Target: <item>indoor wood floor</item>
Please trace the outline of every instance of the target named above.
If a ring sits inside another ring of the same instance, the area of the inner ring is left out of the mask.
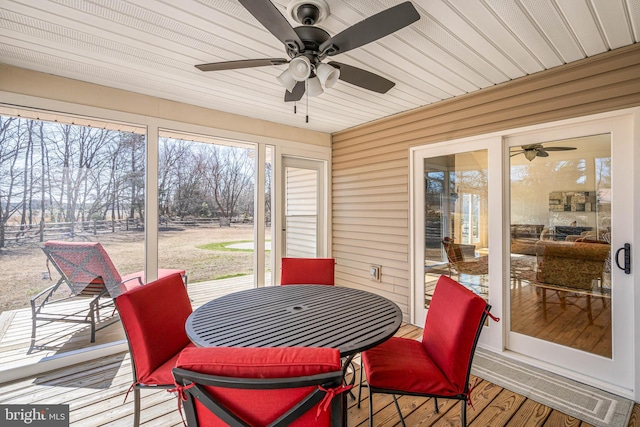
[[[511,287],[511,327],[513,331],[605,357],[612,358],[611,299],[593,296],[591,307],[592,323],[588,319],[586,297],[564,292],[546,291],[547,308],[545,312],[541,300],[541,290],[523,280],[521,285]],[[566,305],[562,308],[560,297],[564,297]]]
[[[131,426],[133,409],[132,396],[123,405],[123,400],[131,381],[131,366],[128,354],[119,354],[95,361],[88,362],[34,377],[6,384],[0,384],[0,404],[51,404],[64,403],[70,405],[71,426]],[[508,426],[576,426],[587,427],[587,424],[481,379],[473,393],[473,408],[468,407],[468,424],[472,426],[489,426],[493,427]],[[460,403],[439,399],[440,413],[435,414],[432,400],[424,398],[401,397],[399,401],[408,426],[460,426]],[[182,422],[173,395],[162,391],[142,391],[142,425],[146,427],[153,426],[181,426]],[[375,426],[397,426],[399,422],[391,397],[384,395],[374,395]],[[366,426],[368,422],[368,399],[364,399],[361,408],[357,408],[356,402],[349,398],[348,423],[349,427]],[[398,336],[419,337],[422,330],[405,324],[398,332]],[[636,405],[629,426],[640,426],[640,407]],[[367,398],[367,390],[363,387],[363,395]]]

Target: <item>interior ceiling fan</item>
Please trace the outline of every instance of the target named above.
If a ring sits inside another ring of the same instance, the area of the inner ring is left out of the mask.
[[[309,97],[323,93],[322,85],[329,88],[335,84],[338,79],[368,90],[384,94],[393,87],[395,83],[374,73],[349,65],[334,61],[322,62],[325,58],[344,53],[384,37],[409,25],[418,20],[420,16],[412,3],[408,1],[392,7],[367,18],[349,27],[332,37],[327,31],[315,26],[329,14],[329,7],[325,0],[293,0],[288,7],[288,14],[302,25],[294,28],[270,0],[238,0],[267,30],[283,43],[289,59],[283,58],[268,58],[230,61],[196,65],[201,71],[216,71],[288,64],[287,69],[277,78],[286,89],[284,101],[299,101],[307,91]]]
[[[512,153],[510,157],[512,157],[519,154],[523,154],[527,160],[532,161],[536,157],[549,157],[548,151],[564,151],[575,150],[576,147],[545,147],[541,144],[522,145],[522,150]]]

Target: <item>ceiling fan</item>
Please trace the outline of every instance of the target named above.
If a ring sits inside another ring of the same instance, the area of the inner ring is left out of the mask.
[[[510,157],[520,154],[524,154],[525,158],[531,162],[535,157],[549,157],[548,151],[562,151],[575,150],[576,147],[545,147],[541,144],[522,145],[522,150],[517,152],[513,153]]]
[[[294,28],[270,0],[238,0],[267,30],[283,43],[289,59],[283,58],[269,58],[229,61],[196,65],[201,71],[216,71],[288,64],[288,68],[277,78],[286,89],[284,101],[299,101],[307,91],[308,97],[323,93],[322,85],[331,88],[338,79],[362,88],[379,93],[385,93],[393,87],[395,83],[374,73],[349,65],[334,61],[322,62],[325,58],[344,53],[386,36],[411,24],[419,19],[420,15],[410,1],[399,4],[367,18],[349,27],[332,37],[327,31],[315,26],[329,14],[329,7],[325,0],[293,0],[288,7],[288,14],[302,25]]]

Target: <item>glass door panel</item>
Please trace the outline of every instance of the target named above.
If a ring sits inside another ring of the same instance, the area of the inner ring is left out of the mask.
[[[424,305],[424,309],[428,308],[437,280],[442,274],[452,277],[474,292],[488,300],[488,278],[489,274],[488,255],[488,158],[487,149],[425,158],[422,163],[424,202],[424,278],[423,287],[420,291]]]
[[[523,334],[608,358],[612,358],[611,283],[611,138],[609,133],[568,140],[547,142],[519,147],[511,147],[511,259],[510,268],[511,282],[511,331]]]

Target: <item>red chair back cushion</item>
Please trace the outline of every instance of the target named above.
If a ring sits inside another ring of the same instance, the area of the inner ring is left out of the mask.
[[[333,258],[282,258],[281,280],[280,285],[303,284],[334,285],[334,268],[335,262]]]
[[[474,347],[475,338],[487,305],[484,300],[449,277],[441,276],[438,281],[427,315],[423,336],[422,343],[431,358],[444,374],[458,392],[463,392]]]
[[[133,289],[114,299],[127,335],[138,382],[145,384],[156,384],[154,372],[188,345],[190,342],[186,334],[185,323],[192,310],[191,304],[180,273],[176,273],[145,285]],[[172,366],[167,368],[171,379],[170,370]],[[171,384],[170,381],[163,384]]]
[[[338,371],[342,368],[338,349],[293,347],[285,348],[234,348],[222,347],[200,348],[192,347],[184,350],[179,356],[176,367],[204,374],[238,378],[290,378]],[[291,408],[318,386],[266,390],[225,388],[208,386],[204,388],[216,401],[252,426],[261,426],[269,424]],[[330,410],[322,413],[316,422],[317,404],[291,425],[296,426],[330,426]],[[196,409],[198,419],[201,426],[227,426],[222,421],[197,400]]]

